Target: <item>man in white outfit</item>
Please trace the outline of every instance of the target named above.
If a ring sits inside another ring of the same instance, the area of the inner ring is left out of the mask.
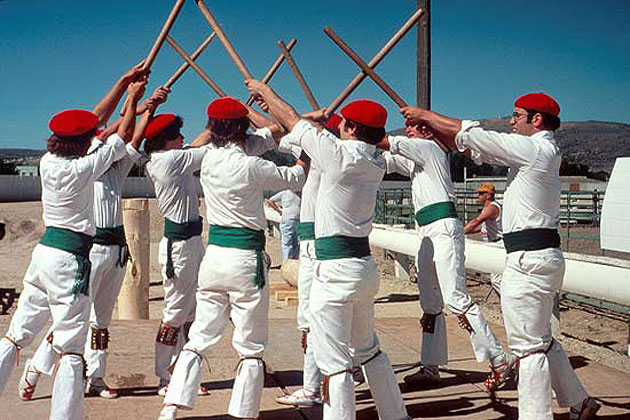
[[[517,362],[516,357],[506,353],[487,323],[479,307],[471,298],[467,290],[464,260],[464,232],[455,207],[456,198],[450,172],[449,158],[434,141],[427,139],[432,134],[423,132],[414,124],[407,121],[407,132],[411,136],[388,136],[378,146],[390,151],[384,153],[388,172],[397,172],[410,177],[412,181],[412,194],[418,227],[419,247],[416,261],[420,301],[424,313],[421,319],[422,335],[422,364],[417,372],[405,377],[405,382],[415,384],[434,384],[440,382],[438,366],[447,364],[448,356],[446,324],[443,309],[444,302],[457,317],[460,325],[469,333],[472,346],[478,362],[489,361],[491,372],[484,384],[486,391],[494,391],[502,384]]]
[[[314,267],[316,259],[315,252],[315,212],[317,197],[321,176],[321,172],[312,161],[309,172],[302,190],[302,202],[300,212],[300,222],[298,226],[298,232],[300,243],[300,259],[298,278],[298,287],[299,301],[297,317],[297,327],[301,334],[301,343],[304,354],[303,373],[303,386],[291,394],[278,397],[276,400],[279,404],[308,407],[321,403],[321,386],[322,374],[315,362],[313,351],[312,335],[310,333],[311,318],[310,307],[310,294],[314,272]],[[329,131],[336,139],[339,135],[338,127],[342,119],[336,113],[324,125],[325,129]],[[288,146],[287,149],[298,157],[301,149]],[[287,144],[288,139],[283,138],[280,144],[279,151]]]
[[[324,375],[322,383],[322,395],[324,402],[324,420],[351,420],[356,418],[355,397],[352,373],[354,359],[360,362],[376,405],[380,418],[395,420],[408,418],[400,390],[388,357],[380,348],[374,325],[374,308],[373,299],[378,289],[380,277],[379,269],[370,252],[368,237],[371,230],[377,191],[385,171],[385,163],[374,145],[383,138],[387,113],[381,105],[367,100],[351,102],[341,112],[343,119],[340,126],[341,139],[332,139],[317,126],[300,118],[293,108],[277,96],[271,88],[255,80],[247,80],[249,91],[267,104],[271,113],[281,125],[290,131],[289,144],[302,148],[322,172],[317,198],[315,222],[315,250],[317,258],[310,298],[314,354],[317,365]]]
[[[139,161],[141,155],[138,151],[143,138],[134,134],[133,140],[126,146],[127,156],[113,164],[94,184],[94,202],[96,233],[90,253],[91,268],[90,279],[90,325],[85,350],[87,385],[87,393],[109,399],[117,398],[118,394],[105,383],[107,352],[110,336],[108,328],[125,273],[126,263],[129,257],[122,218],[122,191],[125,180],[132,166]],[[32,359],[28,361],[19,384],[20,397],[25,401],[32,398],[41,373],[51,376],[54,372],[57,356],[52,346],[52,330],[43,340]],[[147,108],[155,109],[158,102],[154,94],[138,108],[137,113],[143,113]],[[120,118],[98,136],[105,139],[118,129],[122,120]],[[91,148],[100,147],[95,142]]]
[[[269,290],[266,281],[270,259],[264,251],[265,241],[264,231],[266,224],[263,208],[263,192],[267,189],[300,189],[305,180],[305,164],[300,160],[294,167],[277,167],[273,162],[254,156],[260,137],[247,134],[249,124],[247,107],[232,98],[222,98],[211,103],[208,108],[209,143],[201,169],[201,181],[207,208],[207,216],[210,226],[208,247],[199,271],[199,283],[197,295],[197,314],[190,331],[190,339],[179,354],[160,416],[160,420],[174,420],[178,409],[190,410],[195,406],[196,390],[201,380],[202,355],[219,341],[230,319],[234,326],[233,345],[240,357],[227,414],[237,418],[254,419],[258,417],[266,370],[262,358],[267,343]],[[264,129],[272,142],[271,131]]]
[[[50,419],[61,420],[84,419],[84,366],[83,355],[89,323],[89,285],[90,265],[89,254],[96,228],[94,221],[94,183],[113,163],[126,156],[124,140],[129,141],[133,134],[136,104],[144,91],[146,73],[139,64],[123,76],[109,93],[96,107],[93,112],[76,110],[62,112],[51,119],[49,126],[53,133],[48,142],[48,153],[43,156],[40,162],[43,214],[46,231],[33,252],[32,260],[24,279],[24,287],[6,336],[0,342],[0,392],[2,392],[17,361],[18,351],[31,343],[36,334],[42,330],[49,317],[53,319],[52,347],[56,354],[57,363],[51,403]],[[87,153],[92,142],[100,142],[95,137],[97,125],[106,122],[127,88],[131,105],[117,131],[91,153]]]
[[[520,420],[552,420],[552,388],[561,407],[570,407],[569,418],[583,420],[595,418],[600,405],[587,395],[575,373],[562,346],[552,336],[550,322],[554,297],[562,285],[565,267],[558,230],[561,181],[559,175],[561,152],[554,139],[554,132],[560,125],[560,107],[554,99],[544,93],[532,93],[516,99],[511,120],[513,134],[507,134],[481,129],[478,122],[455,119],[417,108],[407,107],[401,110],[404,116],[419,124],[426,124],[442,141],[461,151],[470,150],[474,159],[509,167],[507,186],[504,196],[503,228],[507,259],[501,287],[502,309],[510,348],[520,359],[518,390]]]
[[[501,219],[502,211],[502,205],[495,200],[495,186],[491,183],[484,183],[478,187],[478,198],[483,206],[482,210],[478,216],[468,222],[463,230],[466,235],[476,233],[481,233],[482,241],[496,243],[502,241],[503,235]],[[502,273],[490,273],[490,282],[495,291],[500,295],[500,286],[502,278]]]

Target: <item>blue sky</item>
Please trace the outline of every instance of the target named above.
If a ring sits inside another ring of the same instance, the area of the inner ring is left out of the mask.
[[[544,91],[559,99],[563,120],[600,120],[630,123],[630,108],[627,103],[630,90],[630,2],[625,0],[483,1],[457,0],[432,0],[432,109],[449,115],[473,119],[509,115],[515,96],[532,91]],[[92,108],[126,69],[146,56],[174,2],[170,0],[99,1],[41,0],[34,2],[2,0],[0,10],[0,147],[44,148],[48,121],[53,114],[68,108]],[[261,77],[279,53],[277,39],[299,38],[293,55],[322,107],[332,101],[359,69],[321,31],[328,24],[367,62],[415,10],[416,0],[368,1],[364,0],[312,1],[278,0],[260,1],[206,1],[254,76]],[[185,117],[184,135],[190,140],[204,125],[206,104],[217,97],[191,69],[173,88],[173,95],[159,111],[177,113]],[[414,28],[376,70],[407,102],[415,102],[416,32]],[[242,77],[216,38],[197,62],[230,95],[246,99]],[[188,0],[171,34],[189,53],[212,31],[192,0]],[[278,93],[304,112],[311,110],[290,69],[283,66],[271,83]],[[389,111],[388,129],[400,127],[404,123],[393,102],[367,79],[350,99],[369,98],[382,102]],[[149,90],[163,83],[182,62],[166,43],[153,67]]]

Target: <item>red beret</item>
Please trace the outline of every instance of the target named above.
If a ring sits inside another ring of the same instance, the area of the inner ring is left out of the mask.
[[[347,119],[374,128],[384,128],[387,118],[387,111],[383,106],[373,101],[367,100],[360,100],[349,103],[340,111],[342,116]]]
[[[210,103],[207,108],[207,113],[208,117],[216,119],[238,119],[247,116],[249,111],[242,103],[235,99],[230,97],[223,97],[225,98],[220,98]]]
[[[98,124],[98,117],[90,111],[78,110],[67,110],[56,115],[50,120],[49,125],[50,130],[55,134],[59,136],[78,136],[86,133],[96,128]]]
[[[334,131],[338,131],[339,130],[339,126],[342,120],[342,118],[336,113],[334,113],[326,122],[324,125],[327,128]]]
[[[528,109],[534,111],[542,112],[558,116],[560,112],[560,107],[556,100],[549,96],[543,93],[531,93],[520,97],[515,101],[514,105],[515,107]]]
[[[173,114],[163,114],[154,117],[148,124],[145,130],[145,138],[150,141],[156,137],[166,128],[170,125],[176,120],[176,116]]]

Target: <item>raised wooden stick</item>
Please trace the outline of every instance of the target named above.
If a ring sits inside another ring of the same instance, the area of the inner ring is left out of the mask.
[[[177,0],[166,20],[147,57],[143,66],[144,70],[150,68],[155,60],[162,46],[182,8],[186,0]],[[126,109],[130,100],[127,97],[121,109],[120,115],[124,115]]]
[[[289,51],[282,40],[278,41],[278,45],[285,59],[292,70],[297,80],[305,94],[312,107],[315,111],[321,109],[307,83]]]
[[[167,37],[167,41],[184,60],[192,67],[211,88],[221,97],[227,96],[223,90],[201,69],[171,37]]]
[[[374,69],[401,39],[407,33],[411,30],[420,18],[423,13],[423,9],[418,9],[399,30],[371,60],[368,64],[370,68]],[[364,79],[367,75],[365,72],[361,71],[348,85],[342,92],[328,107],[326,111],[327,114],[331,115],[339,106],[356,88]]]
[[[164,85],[164,87],[169,88],[173,86],[178,80],[186,71],[190,66],[187,61],[179,67],[176,71],[168,80]],[[197,59],[205,49],[211,42],[216,35],[213,31],[193,53],[190,57],[193,61]]]
[[[366,63],[329,27],[325,27],[324,31],[360,68],[369,76],[370,76],[376,84],[401,108],[407,106],[407,103]]]
[[[253,77],[237,53],[229,40],[217,22],[212,15],[207,7],[203,2],[203,0],[195,0],[200,10],[215,32],[226,49],[228,53],[246,80],[247,79],[252,79]]]
[[[170,31],[186,0],[177,0],[176,4],[175,4],[155,42],[145,61],[144,68],[150,68]]]
[[[285,59],[285,55],[281,53],[265,75],[261,81],[262,83],[266,84],[269,82]],[[287,50],[291,51],[293,47],[297,42],[296,38],[292,38],[286,46]],[[247,101],[247,105],[251,106],[255,99],[251,95]]]

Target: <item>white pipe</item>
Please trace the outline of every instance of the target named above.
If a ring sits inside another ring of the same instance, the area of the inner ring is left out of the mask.
[[[623,305],[630,306],[630,262],[613,258],[589,256],[579,254],[565,253],[566,271],[562,290],[569,293],[574,293]],[[377,247],[415,257],[418,249],[418,238],[415,230],[397,228],[385,225],[379,225],[375,224],[370,235],[370,243]],[[490,244],[466,239],[466,268],[482,272],[500,272],[504,271],[506,254],[504,248],[496,244]],[[280,216],[266,209],[266,213],[268,220],[276,222],[280,221]]]

